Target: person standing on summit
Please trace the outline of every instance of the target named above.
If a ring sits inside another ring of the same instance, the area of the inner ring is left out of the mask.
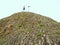
[[[23,8],[23,11],[25,11],[26,7],[25,9],[25,5]],[[31,6],[28,6],[28,13],[29,11],[29,7]]]
[[[24,5],[23,10],[25,10],[25,6]]]

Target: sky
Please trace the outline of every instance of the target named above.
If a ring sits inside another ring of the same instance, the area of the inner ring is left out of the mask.
[[[22,9],[24,5],[26,9],[25,11],[28,11],[28,6],[30,6],[29,11],[29,12],[33,12],[38,14],[42,14],[41,15],[49,17],[59,22],[60,22],[60,0],[0,0],[0,19],[7,17],[17,12],[19,12],[24,11]]]

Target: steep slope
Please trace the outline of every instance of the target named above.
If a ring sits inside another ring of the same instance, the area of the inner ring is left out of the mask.
[[[55,21],[50,18],[43,16],[41,16],[41,15],[29,12],[20,12],[16,13],[6,18],[0,20],[0,38],[1,42],[0,40],[0,45],[42,45],[47,44],[45,45],[50,44],[51,44],[51,45],[55,43],[58,44],[60,41],[60,24],[59,26],[58,22]]]

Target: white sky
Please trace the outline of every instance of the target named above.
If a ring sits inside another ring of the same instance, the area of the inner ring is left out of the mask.
[[[30,6],[29,11],[32,12],[44,15],[45,16],[49,17],[59,22],[60,22],[60,0],[0,0],[0,19],[3,18],[4,18],[11,15],[12,14],[16,12],[21,12],[24,5],[26,6],[26,11],[28,11],[27,5],[28,6],[29,5]]]

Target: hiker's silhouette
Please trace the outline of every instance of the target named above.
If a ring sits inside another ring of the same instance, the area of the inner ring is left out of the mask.
[[[23,10],[25,10],[25,6],[24,5]]]

